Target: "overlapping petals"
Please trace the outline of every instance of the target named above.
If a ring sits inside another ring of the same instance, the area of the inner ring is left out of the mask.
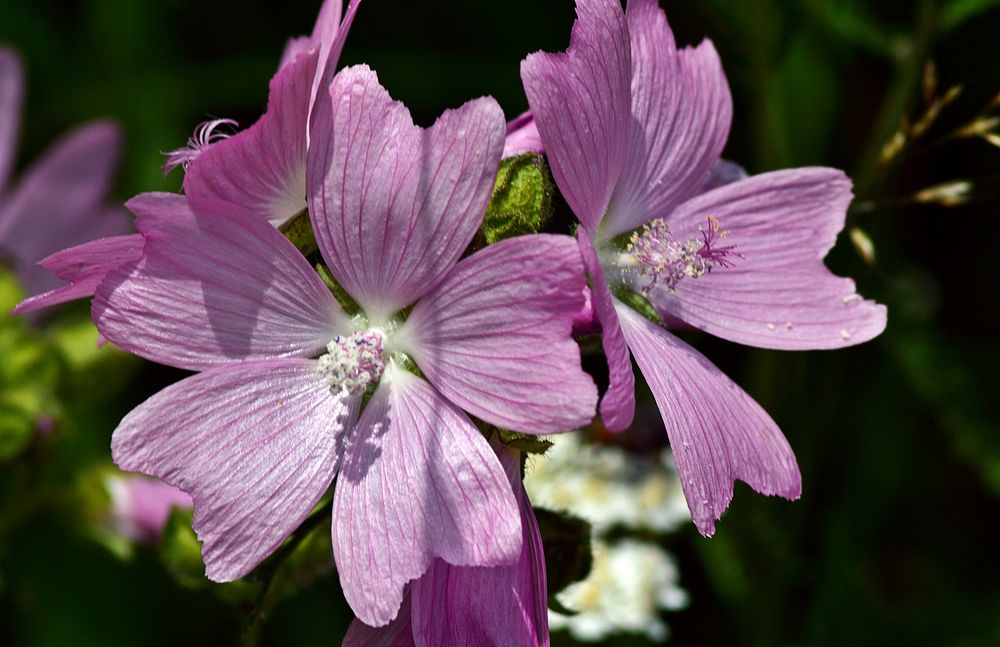
[[[526,433],[557,433],[590,423],[598,395],[591,378],[579,370],[579,350],[570,335],[574,316],[585,305],[579,282],[583,272],[580,256],[571,238],[559,235],[533,235],[501,241],[460,262],[439,286],[417,303],[401,332],[401,345],[442,393],[469,412],[498,426]]]
[[[503,146],[503,113],[492,98],[477,99],[444,114],[427,131],[414,125],[406,107],[391,99],[368,66],[356,66],[339,72],[330,88],[331,101],[317,103],[317,119],[309,152],[309,201],[314,231],[334,277],[376,321],[409,305],[436,286],[470,243],[485,213]]]
[[[522,61],[521,72],[525,90],[555,178],[562,194],[581,222],[595,232],[606,209],[625,161],[628,150],[631,57],[626,23],[620,7],[610,1],[582,1],[577,3],[578,19],[574,26],[568,51],[561,54],[534,53]]]
[[[508,644],[529,647],[545,647],[549,644],[547,626],[547,591],[543,551],[537,522],[521,481],[517,453],[494,442],[493,447],[500,459],[510,485],[517,494],[522,533],[522,543],[518,559],[512,564],[493,567],[464,567],[451,565],[440,559],[436,560],[422,577],[413,582],[405,595],[398,615],[390,624],[380,628],[370,627],[358,620],[353,623],[344,641],[345,647],[434,647],[442,645],[479,645]]]
[[[112,270],[98,288],[92,304],[92,318],[104,336],[119,347],[156,362],[192,370],[243,360],[318,355],[333,336],[346,330],[346,318],[333,296],[294,246],[263,220],[252,218],[231,205],[221,205],[213,214],[208,208],[194,212],[183,196],[168,194],[143,194],[128,203],[145,242],[141,259]]]
[[[423,574],[436,556],[453,565],[495,566],[515,561],[520,548],[520,528],[514,496],[490,446],[469,419],[425,381],[391,366],[361,417],[346,454],[334,500],[334,550],[345,595],[359,619],[372,626],[384,625],[394,617],[402,600],[405,583]]]
[[[325,0],[311,36],[294,39],[287,45],[279,70],[271,81],[267,111],[254,125],[232,137],[208,146],[191,164],[184,181],[184,191],[193,198],[228,201],[241,206],[254,216],[264,218],[277,227],[306,208],[306,152],[310,135],[311,117],[319,88],[328,88],[361,0],[353,0],[341,19],[341,0]]]

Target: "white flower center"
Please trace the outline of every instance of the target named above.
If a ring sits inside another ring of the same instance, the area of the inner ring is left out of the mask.
[[[347,336],[337,336],[327,346],[328,353],[321,356],[318,360],[318,371],[324,375],[332,387],[346,390],[352,394],[360,393],[379,380],[386,366],[385,350],[382,331],[374,330],[359,331]]]

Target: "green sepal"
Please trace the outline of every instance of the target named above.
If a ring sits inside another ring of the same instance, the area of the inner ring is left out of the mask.
[[[327,266],[321,263],[317,263],[315,269],[323,281],[333,294],[341,307],[350,318],[362,312],[359,305],[335,279]]]
[[[568,613],[553,597],[571,584],[585,579],[590,573],[593,561],[591,546],[591,525],[586,521],[569,513],[553,511],[535,506],[534,510],[543,544],[549,595],[549,606],[562,613]]]
[[[498,434],[499,439],[503,444],[527,454],[544,454],[553,444],[552,442],[537,436],[529,435],[494,427]]]
[[[614,296],[623,303],[658,325],[663,326],[665,322],[650,302],[643,296],[630,290],[623,288],[618,288],[613,291]]]
[[[516,236],[540,232],[551,216],[553,205],[553,185],[549,171],[543,157],[536,153],[527,153],[502,160],[492,194],[477,242],[477,247],[493,244],[501,240]]]
[[[279,227],[279,231],[295,245],[300,250],[303,255],[307,257],[318,252],[319,250],[311,225],[311,221],[307,210],[304,209],[288,220]]]

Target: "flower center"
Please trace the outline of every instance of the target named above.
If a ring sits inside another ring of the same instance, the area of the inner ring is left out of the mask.
[[[641,232],[633,232],[625,252],[618,257],[617,263],[626,275],[637,280],[643,296],[647,296],[652,289],[659,287],[673,292],[680,281],[685,278],[697,278],[711,271],[716,267],[734,267],[730,256],[744,258],[735,251],[735,245],[719,246],[718,241],[728,236],[728,231],[719,231],[719,221],[708,215],[706,229],[699,228],[700,237],[679,241],[673,237],[667,224],[662,218],[655,219],[644,226]]]
[[[332,386],[345,389],[352,394],[360,393],[379,380],[386,366],[385,350],[382,331],[374,330],[359,331],[347,336],[336,336],[327,346],[328,353],[319,358],[318,371],[324,375]]]

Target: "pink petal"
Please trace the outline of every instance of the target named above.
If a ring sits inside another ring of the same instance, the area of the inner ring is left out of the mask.
[[[591,280],[591,300],[595,317],[602,327],[602,344],[609,368],[609,386],[601,401],[599,410],[604,424],[609,431],[618,432],[627,429],[632,423],[635,412],[635,383],[630,354],[620,326],[607,280],[587,231],[582,226],[578,233],[578,243],[587,272]]]
[[[736,478],[745,482],[758,492],[793,499],[801,495],[801,477],[792,451],[777,425],[759,405],[696,350],[619,302],[617,308],[625,338],[655,398],[667,431],[684,493],[696,527],[705,537],[714,534],[715,523],[730,504]]]
[[[476,416],[498,426],[527,433],[558,433],[589,424],[594,416],[598,393],[592,379],[581,369],[579,348],[571,336],[573,320],[584,304],[583,291],[585,286],[582,261],[572,237],[541,234],[513,238],[491,245],[459,263],[438,286],[417,303],[399,335],[399,346],[412,357],[434,386],[452,402]]]
[[[526,111],[513,120],[507,123],[506,134],[502,158],[515,156],[530,152],[544,153],[544,147],[531,111]]]
[[[883,332],[886,322],[886,307],[858,296],[853,280],[836,276],[823,265],[823,258],[835,242],[851,199],[851,181],[839,170],[820,168],[801,168],[762,174],[727,185],[692,199],[680,207],[667,219],[673,233],[679,240],[699,236],[698,227],[705,227],[708,214],[716,218],[721,228],[730,231],[724,245],[734,245],[743,258],[733,259],[733,268],[718,268],[709,274],[680,281],[674,294],[655,290],[650,299],[659,308],[706,332],[740,343],[767,348],[792,349],[838,348],[867,341]]]
[[[578,218],[593,231],[597,231],[623,167],[629,145],[630,99],[630,58],[628,30],[619,0],[577,0],[577,13],[569,48],[565,53],[553,54],[539,52],[529,55],[521,64],[521,75],[528,101],[542,137],[554,178],[562,194]]]
[[[313,360],[289,359],[250,362],[212,369],[169,386],[129,413],[112,435],[112,454],[118,467],[155,476],[191,494],[195,505],[194,527],[201,542],[207,577],[215,581],[230,581],[245,575],[271,553],[299,526],[329,487],[337,467],[344,430],[350,426],[358,404],[335,397]]]
[[[317,101],[325,95],[337,72],[337,65],[351,27],[362,0],[351,0],[341,20],[341,0],[324,0],[311,38],[314,44],[318,46],[318,61],[310,95],[308,117],[307,144],[312,136],[312,128],[315,122]]]
[[[160,363],[193,370],[243,360],[319,354],[334,335],[346,328],[346,318],[333,296],[298,250],[269,224],[229,205],[202,204],[203,211],[193,212],[183,196],[171,194],[142,194],[126,205],[137,215],[136,223],[146,242],[141,260],[113,270],[97,291],[92,304],[92,316],[100,332],[110,341],[128,351]]]
[[[371,626],[385,625],[397,615],[407,582],[422,575],[437,557],[452,564],[494,566],[513,562],[520,552],[521,532],[515,497],[492,448],[464,414],[444,399],[425,381],[391,364],[368,404],[348,445],[334,496],[333,548],[346,599],[360,620]]]
[[[677,205],[700,190],[726,142],[732,115],[732,100],[719,58],[711,42],[705,41],[696,48],[676,49],[673,35],[657,0],[629,0],[627,13],[632,55],[632,115],[629,154],[609,210],[605,229],[599,233],[605,239],[636,228],[653,219],[667,214]]]
[[[19,57],[12,49],[0,48],[0,194],[2,194],[14,166],[17,146],[20,133],[21,114],[24,98],[24,73]]]
[[[108,485],[112,501],[111,512],[112,522],[119,533],[130,540],[138,542],[155,543],[160,539],[164,527],[173,509],[178,508],[190,509],[193,504],[191,497],[184,492],[172,486],[157,480],[135,475],[118,475],[109,480]]]
[[[69,284],[29,298],[20,303],[11,314],[16,315],[64,303],[81,298],[90,298],[104,279],[111,270],[139,259],[142,253],[143,239],[139,234],[99,239],[58,252],[40,261],[39,265],[52,272],[55,276]]]
[[[333,275],[375,321],[387,317],[432,289],[454,264],[470,242],[480,224],[493,187],[501,153],[504,129],[502,111],[490,97],[471,101],[459,109],[445,112],[428,131],[414,125],[406,108],[380,87],[376,74],[363,65],[339,72],[330,88],[329,99],[319,103],[309,160],[309,188],[310,208],[317,240]]]
[[[99,122],[77,129],[56,143],[26,171],[0,211],[0,246],[9,251],[17,260],[18,271],[28,293],[42,292],[59,286],[48,273],[35,267],[36,262],[59,250],[98,238],[122,234],[130,229],[123,210],[108,207],[104,201],[117,167],[122,136],[119,127],[109,122]]]
[[[397,615],[389,624],[382,627],[371,627],[356,619],[352,622],[342,643],[342,647],[416,647],[413,634],[411,620],[411,596],[408,589],[405,594]]]
[[[255,216],[267,219],[276,227],[306,208],[306,134],[309,99],[318,56],[314,52],[299,57],[279,71],[271,81],[267,111],[254,125],[230,138],[215,143],[204,150],[190,166],[184,179],[184,192],[192,198],[227,201],[241,206]]]
[[[517,493],[522,529],[522,547],[517,561],[511,565],[492,567],[456,567],[437,559],[424,575],[412,584],[412,611],[413,633],[417,647],[433,647],[445,645],[516,645],[520,647],[547,647],[549,643],[547,615],[547,590],[543,547],[535,516],[521,482],[519,454],[494,443],[513,489]]]

